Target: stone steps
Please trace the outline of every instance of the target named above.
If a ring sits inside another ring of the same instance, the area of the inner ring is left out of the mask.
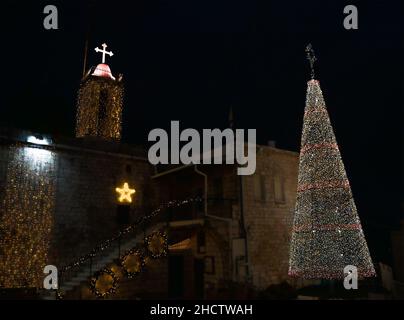
[[[114,247],[111,249],[107,250],[99,256],[97,258],[93,263],[90,274],[90,268],[89,264],[84,264],[79,271],[74,274],[71,278],[64,280],[60,286],[60,290],[64,293],[67,293],[73,290],[89,280],[90,275],[99,270],[103,269],[105,267],[109,264],[114,262],[119,256],[119,252],[118,247]],[[121,255],[127,251],[134,247],[140,242],[142,242],[144,237],[143,233],[139,233],[135,238],[131,238],[121,243],[120,250]],[[45,294],[42,298],[44,300],[55,300],[56,296],[55,292],[50,291],[49,294]],[[163,226],[163,223],[161,223],[149,228],[149,231],[153,230],[157,230]]]

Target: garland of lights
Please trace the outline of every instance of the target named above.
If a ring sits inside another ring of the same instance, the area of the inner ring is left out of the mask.
[[[47,265],[49,245],[53,227],[53,211],[55,203],[55,187],[56,161],[55,154],[51,148],[38,147],[21,143],[17,143],[8,148],[9,158],[6,169],[6,180],[4,196],[1,205],[2,211],[0,215],[0,248],[1,252],[0,265],[0,287],[6,288],[29,287],[42,287],[43,281],[43,266]]]
[[[94,257],[111,246],[113,243],[123,236],[130,233],[135,231],[138,227],[142,225],[165,210],[171,208],[179,207],[193,202],[201,202],[203,198],[199,197],[194,197],[183,200],[172,200],[160,206],[148,215],[141,217],[133,224],[127,227],[111,238],[106,240],[102,243],[96,247],[89,253],[79,258],[75,261],[59,269],[61,275],[73,268],[80,266],[87,262]]]
[[[344,266],[352,265],[357,267],[359,278],[374,276],[375,272],[358,215],[352,193],[325,104],[319,82],[315,79],[308,81],[307,96],[301,144],[297,196],[293,229],[290,249],[289,276],[311,279],[336,279],[344,277]]]
[[[64,298],[64,294],[60,291],[62,290],[57,289],[56,292],[56,300],[63,300]]]
[[[124,90],[122,81],[109,79],[96,76],[87,76],[82,82],[78,93],[76,123],[76,137],[93,136],[98,136],[110,139],[120,140],[121,136],[121,123],[123,103]]]
[[[133,248],[120,258],[120,264],[122,267],[124,273],[128,278],[132,278],[134,277],[143,271],[145,266],[145,258],[143,254],[140,249],[134,248]]]
[[[60,276],[75,267],[80,266],[111,246],[114,242],[124,235],[134,231],[140,226],[167,209],[178,207],[194,202],[202,202],[202,197],[193,197],[183,200],[172,200],[160,206],[149,214],[140,218],[133,224],[127,227],[112,238],[108,239],[98,246],[94,248],[91,252],[81,257],[77,260],[70,264],[60,268]],[[104,269],[95,273],[90,282],[90,289],[98,298],[104,298],[108,295],[115,293],[118,285],[118,278],[112,270],[108,269]],[[154,258],[159,258],[168,254],[168,243],[166,233],[158,231],[145,238],[145,246],[149,254]],[[113,273],[115,276],[114,280],[108,290],[103,292],[97,289],[97,285],[100,275],[106,272],[112,276]],[[142,261],[140,271],[133,272],[125,268],[124,256],[120,260],[123,272],[130,278],[144,270],[145,262],[144,256]],[[58,293],[57,298],[62,299],[62,295]],[[132,249],[129,253],[134,253],[137,249]]]
[[[119,263],[122,268],[123,272],[129,279],[133,278],[144,270],[145,264],[145,257],[141,250],[137,248],[133,248],[127,252],[119,259]],[[155,259],[165,257],[168,253],[168,241],[166,232],[161,231],[157,231],[144,238],[145,247],[148,255],[149,256]],[[112,277],[116,274],[111,270],[105,268],[97,272],[96,272],[90,281],[90,289],[98,298],[103,298],[116,292],[119,279],[116,276],[116,281],[111,281],[110,285],[106,287],[104,291],[100,291],[97,287],[98,282],[101,282],[100,277],[106,273]]]
[[[146,237],[144,241],[145,241],[146,248],[148,253],[151,257],[155,259],[160,258],[167,255],[168,249],[168,243],[167,236],[166,232],[157,231]]]
[[[115,293],[118,287],[119,279],[113,271],[107,268],[104,268],[94,274],[90,281],[90,290],[99,298],[105,298],[110,295]]]

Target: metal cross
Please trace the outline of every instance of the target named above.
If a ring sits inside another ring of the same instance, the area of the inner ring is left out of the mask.
[[[315,77],[314,67],[314,63],[317,59],[316,57],[313,49],[311,43],[309,43],[306,47],[305,51],[307,55],[307,59],[309,60],[311,71],[311,78],[314,79]]]
[[[112,57],[113,56],[113,52],[111,50],[110,52],[106,51],[106,48],[107,46],[104,42],[102,45],[103,49],[102,50],[97,47],[96,49],[95,47],[95,51],[97,52],[101,52],[102,54],[102,63],[105,63],[105,56],[106,54]]]

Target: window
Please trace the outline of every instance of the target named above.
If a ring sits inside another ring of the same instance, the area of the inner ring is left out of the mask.
[[[254,190],[255,200],[260,201],[264,201],[267,199],[266,184],[266,176],[261,174],[255,174],[254,177]]]

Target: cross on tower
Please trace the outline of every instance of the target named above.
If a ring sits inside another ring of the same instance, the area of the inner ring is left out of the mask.
[[[102,50],[97,47],[96,49],[95,47],[95,51],[97,52],[101,52],[102,54],[102,63],[105,63],[105,56],[106,54],[112,57],[113,56],[113,52],[111,50],[110,52],[106,51],[106,48],[107,46],[104,42],[102,45],[103,49]]]

